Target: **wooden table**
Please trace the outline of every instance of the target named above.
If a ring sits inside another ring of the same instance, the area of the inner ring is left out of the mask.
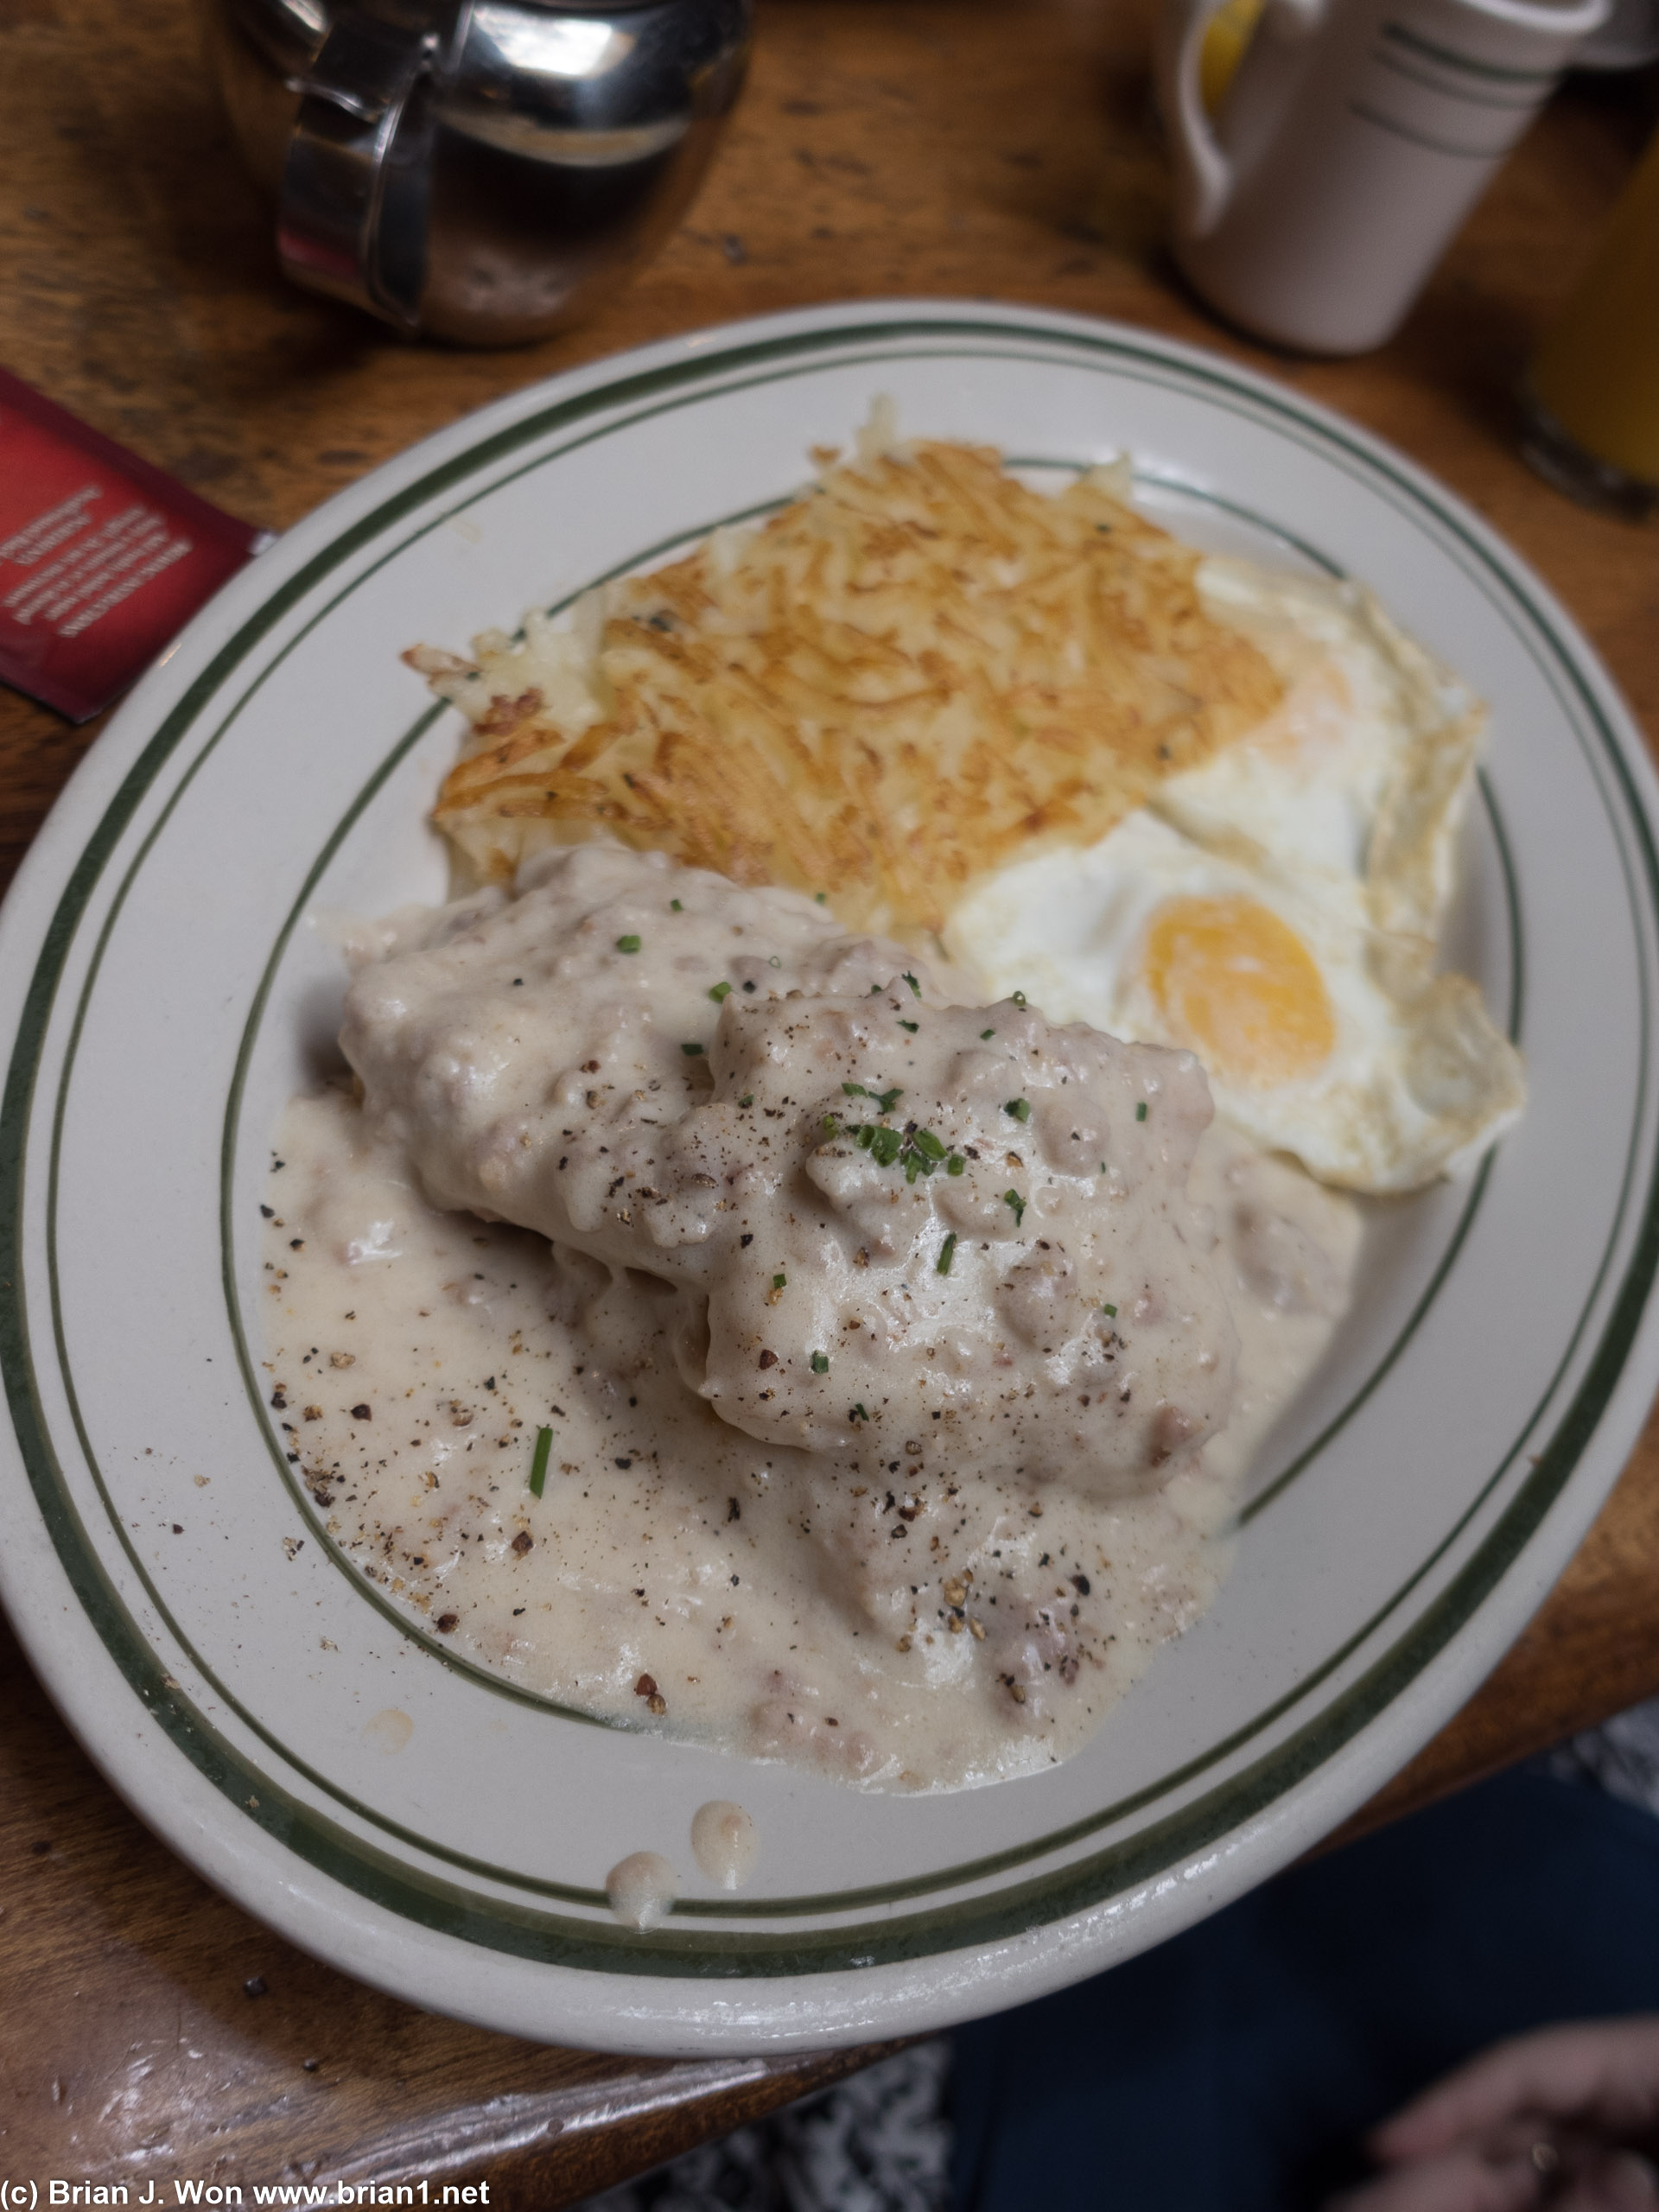
[[[640,282],[583,330],[521,353],[469,353],[406,346],[361,317],[290,290],[275,273],[268,215],[242,177],[204,79],[186,0],[0,0],[0,360],[232,511],[281,528],[388,454],[481,403],[573,363],[702,323],[839,296],[919,293],[1007,298],[1121,317],[1255,361],[1391,438],[1448,480],[1537,564],[1585,624],[1650,728],[1659,715],[1659,539],[1571,507],[1530,477],[1516,457],[1509,388],[1532,338],[1565,289],[1653,118],[1653,86],[1630,79],[1573,86],[1532,131],[1394,344],[1363,361],[1315,365],[1265,355],[1215,327],[1173,280],[1160,255],[1167,177],[1147,91],[1144,28],[1116,0],[763,0],[753,77],[728,144],[693,215]],[[864,2057],[665,2065],[535,2048],[413,2012],[303,1957],[207,1889],[132,1820],[78,1751],[0,1629],[0,2179],[162,2180],[489,2180],[491,2202],[560,2206],[821,2083]],[[1532,1628],[1465,1710],[1361,1817],[1373,1823],[1515,1759],[1659,1688],[1659,1639],[1649,1627],[1659,1567],[1659,1428],[1651,1426],[1607,1509]],[[95,734],[0,694],[0,863],[9,874],[68,771]]]

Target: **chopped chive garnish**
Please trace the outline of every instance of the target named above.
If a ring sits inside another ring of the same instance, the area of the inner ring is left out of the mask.
[[[810,1366],[812,1373],[822,1376],[828,1373],[830,1367],[829,1357],[821,1352],[814,1352],[810,1357]]]
[[[1022,1096],[1005,1103],[1003,1110],[1022,1124],[1029,1121],[1032,1110],[1028,1101]]]
[[[1014,1210],[1017,1226],[1020,1225],[1027,1203],[1015,1190],[1010,1189],[1003,1194],[1004,1201]]]
[[[870,995],[879,995],[882,994],[884,987],[879,983],[875,983],[871,986]]]
[[[988,1027],[980,1033],[982,1041],[988,1040],[995,1035],[995,1028]]]
[[[733,987],[729,982],[723,981],[710,988],[707,995],[711,1001],[717,1004],[721,1003],[732,994]]]
[[[911,1153],[904,1161],[906,1184],[912,1185],[922,1172],[928,1172],[927,1164]]]
[[[855,1404],[850,1409],[849,1419],[858,1419],[868,1422],[869,1417],[862,1402]]]
[[[821,891],[815,895],[815,901],[822,906],[827,904],[827,892]]]
[[[615,942],[617,950],[625,954],[636,954],[641,950],[642,940],[640,935],[630,933],[621,936]]]
[[[860,1148],[868,1151],[872,1148],[876,1133],[873,1126],[861,1125],[854,1133],[855,1141]]]
[[[908,1032],[915,1034],[918,1030],[918,1024],[914,1021],[900,1018],[899,1025]]]
[[[856,1083],[844,1081],[841,1086],[844,1095],[849,1096],[866,1096],[869,1095],[864,1086]]]
[[[550,1426],[538,1428],[528,1485],[531,1494],[539,1499],[543,1493],[552,1441],[553,1433]]]
[[[1119,1310],[1116,1304],[1109,1303],[1103,1303],[1102,1313],[1110,1319],[1116,1319]]]
[[[772,1287],[775,1289],[782,1289],[786,1287],[787,1278],[785,1274],[779,1272],[773,1274],[772,1281]]]
[[[891,1113],[903,1093],[901,1088],[895,1086],[882,1093],[875,1095],[877,1105],[882,1113]]]
[[[946,1173],[951,1176],[960,1176],[965,1171],[965,1160],[963,1155],[957,1154],[951,1154],[946,1162]]]
[[[944,1239],[936,1266],[936,1272],[943,1275],[947,1275],[950,1273],[954,1252],[957,1241],[957,1232],[950,1232]]]
[[[687,1041],[681,1044],[682,1053],[688,1057],[698,1057],[703,1054],[704,1047],[701,1042]]]
[[[825,1138],[833,1138],[840,1134],[840,1125],[836,1116],[830,1114],[827,1114],[822,1117],[821,1126]]]
[[[905,971],[902,978],[909,986],[914,996],[919,1000],[922,995],[921,988],[915,976],[908,971]]]
[[[678,899],[675,899],[671,901],[671,908],[672,912],[682,913],[684,910],[682,903]]]
[[[1147,1104],[1144,1100],[1138,1103],[1135,1110],[1135,1118],[1138,1122],[1144,1122],[1147,1117]]]
[[[912,1138],[912,1147],[931,1160],[937,1162],[945,1157],[945,1147],[933,1133],[925,1129],[918,1129]]]
[[[904,1141],[901,1132],[885,1127],[878,1127],[872,1132],[870,1148],[879,1164],[885,1166],[893,1165],[897,1160],[903,1147]]]
[[[1026,994],[1020,990],[1016,990],[1011,994],[1013,1003],[1017,1007],[1023,1009],[1027,1006],[1027,1001]]]
[[[753,1094],[745,1094],[738,1099],[737,1103],[741,1109],[747,1109],[752,1107],[753,1103]]]

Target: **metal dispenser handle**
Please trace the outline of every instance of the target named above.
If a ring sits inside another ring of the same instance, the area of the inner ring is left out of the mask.
[[[339,13],[301,83],[299,107],[283,167],[277,222],[278,248],[283,270],[300,283],[367,309],[410,336],[416,334],[426,264],[429,76],[441,37],[436,29],[403,27],[350,7]]]

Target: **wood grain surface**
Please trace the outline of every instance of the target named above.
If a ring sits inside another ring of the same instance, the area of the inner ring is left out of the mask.
[[[520,353],[472,353],[406,345],[359,316],[288,289],[275,272],[269,213],[242,176],[204,76],[187,0],[0,0],[0,361],[236,513],[281,528],[389,454],[484,402],[575,362],[702,323],[826,299],[914,293],[1011,299],[1114,316],[1218,347],[1351,414],[1442,474],[1537,564],[1592,635],[1650,730],[1659,715],[1659,537],[1571,507],[1518,462],[1510,390],[1530,343],[1573,280],[1655,114],[1654,85],[1638,79],[1576,81],[1557,99],[1500,176],[1396,341],[1362,361],[1319,364],[1273,356],[1218,329],[1182,289],[1162,258],[1167,175],[1147,89],[1145,23],[1133,6],[1083,0],[761,0],[753,81],[710,181],[687,222],[644,276],[582,329]],[[556,2208],[828,2080],[865,2057],[662,2064],[538,2049],[415,2012],[301,1955],[203,1886],[129,1815],[78,1751],[0,1630],[0,2180],[488,2180],[491,2203]],[[1528,1632],[1463,1713],[1353,1825],[1389,1818],[1659,1689],[1659,1428],[1651,1427],[1591,1536]],[[14,696],[0,694],[0,863],[8,875],[97,727],[75,730]]]

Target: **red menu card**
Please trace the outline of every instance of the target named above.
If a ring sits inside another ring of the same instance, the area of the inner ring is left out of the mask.
[[[266,541],[266,534],[222,512],[0,369],[0,679],[77,721],[86,721],[129,686],[192,615]]]

